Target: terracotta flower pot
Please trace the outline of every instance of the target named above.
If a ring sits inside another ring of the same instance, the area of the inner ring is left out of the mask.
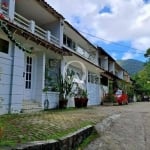
[[[86,98],[74,98],[75,103],[75,107],[79,108],[83,107],[87,107],[87,105],[88,99]]]
[[[60,100],[59,103],[59,108],[63,109],[67,107],[67,102],[69,101],[65,100]]]

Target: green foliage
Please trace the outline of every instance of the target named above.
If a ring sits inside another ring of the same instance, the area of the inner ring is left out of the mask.
[[[103,102],[104,102],[108,103],[106,102],[110,103],[114,103],[115,102],[115,98],[114,94],[110,93],[109,93],[103,98]]]
[[[57,78],[57,86],[56,84],[58,91],[59,93],[60,91],[60,101],[62,99],[63,100],[67,100],[68,96],[72,95],[71,94],[71,91],[74,84],[73,81],[74,72],[69,70],[70,69],[68,69],[64,77],[62,76],[64,75],[59,75]]]
[[[148,62],[147,64],[146,62],[144,69],[134,76],[133,78],[135,82],[134,86],[135,86],[136,91],[139,93],[145,93],[150,94],[150,62]]]
[[[150,49],[149,47],[146,51],[147,52],[143,55],[146,57],[150,57]]]

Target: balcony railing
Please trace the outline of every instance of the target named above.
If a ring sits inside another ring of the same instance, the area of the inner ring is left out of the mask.
[[[8,9],[6,9],[2,7],[1,6],[0,4],[0,13],[5,14],[3,15],[8,16]]]
[[[25,18],[22,16],[16,13],[15,12],[15,17],[14,18],[15,24],[16,24],[24,29],[29,30],[30,26],[30,21]]]
[[[36,25],[35,26],[35,22],[27,19],[19,14],[15,12],[14,23],[22,28],[27,30],[38,36],[43,39],[47,40],[49,42],[54,44],[58,46],[60,45],[60,40],[56,37],[53,35],[52,35],[50,31],[47,31]]]

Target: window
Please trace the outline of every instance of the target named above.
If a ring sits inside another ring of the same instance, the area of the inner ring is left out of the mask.
[[[104,76],[101,76],[101,84],[107,86],[108,86],[108,78]]]
[[[72,39],[68,37],[64,34],[63,37],[63,44],[70,48],[74,50],[76,50],[76,44]]]
[[[72,40],[71,39],[67,37],[67,46],[71,48],[72,48]]]
[[[26,63],[26,77],[25,88],[27,89],[31,89],[31,82],[32,68],[32,57],[27,56]]]
[[[66,45],[66,42],[67,38],[65,34],[63,36],[63,44]]]
[[[0,52],[2,52],[8,54],[9,44],[9,42],[5,40],[1,39],[0,40]]]

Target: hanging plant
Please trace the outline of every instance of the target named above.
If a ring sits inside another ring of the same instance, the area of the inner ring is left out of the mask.
[[[4,32],[5,34],[6,32],[7,36],[17,47],[23,51],[24,51],[31,54],[32,52],[32,51],[27,49],[23,47],[23,45],[14,38],[12,33],[8,28],[6,23],[2,21],[2,18],[0,18],[0,27]]]

